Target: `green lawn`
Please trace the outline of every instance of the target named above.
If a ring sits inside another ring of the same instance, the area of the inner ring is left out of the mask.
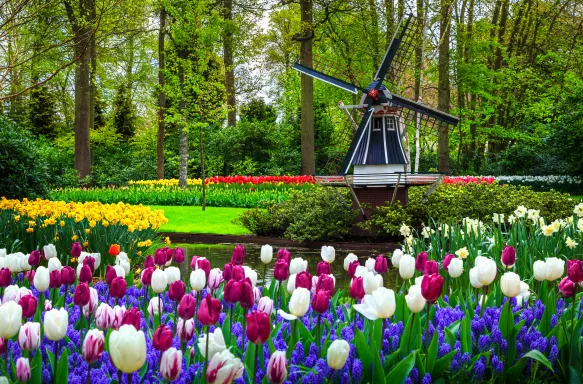
[[[232,223],[233,218],[234,219],[247,208],[208,207],[203,212],[200,206],[151,206],[152,209],[160,209],[164,210],[165,217],[168,219],[168,223],[162,226],[159,230],[165,232],[200,233],[237,235],[244,234],[251,234],[248,230],[241,226]]]
[[[571,195],[571,199],[576,200],[574,201],[579,201],[583,199],[583,195]]]

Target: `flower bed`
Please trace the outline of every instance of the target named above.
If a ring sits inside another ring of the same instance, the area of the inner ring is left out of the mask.
[[[496,182],[496,178],[487,176],[459,176],[455,177],[451,176],[447,176],[443,178],[443,184],[466,184],[470,183],[475,184],[491,184]]]
[[[551,175],[547,176],[495,176],[497,182],[514,185],[529,186],[536,190],[543,191],[547,191],[553,189],[558,191],[576,194],[583,194],[583,180],[581,177],[577,177],[562,175]]]
[[[121,187],[87,188],[72,188],[53,190],[50,194],[50,199],[61,200],[88,201],[99,201],[103,203],[112,203],[121,201],[132,204],[157,205],[202,205],[202,181],[198,179],[188,179],[186,189],[178,188],[178,179],[167,179],[165,180],[149,180],[133,181],[127,186]],[[229,177],[215,177],[206,179],[206,202],[207,206],[228,207],[240,207],[244,208],[261,207],[267,202],[280,202],[288,199],[291,192],[295,190],[307,190],[315,187],[315,182],[312,176],[263,176],[259,177],[247,176],[231,176]]]
[[[121,246],[131,258],[140,254],[159,241],[156,230],[167,221],[161,210],[152,211],[149,207],[131,205],[122,203],[112,204],[104,204],[97,202],[84,203],[42,200],[8,200],[2,197],[0,204],[0,248],[6,248],[8,253],[20,251],[29,252],[36,249],[40,249],[47,244],[53,244],[63,266],[69,264],[70,254],[73,244],[79,244],[85,252],[107,255],[111,244],[115,243]],[[104,265],[113,263],[104,258]]]
[[[507,225],[500,219],[495,238],[487,252],[478,252],[483,242],[482,223],[465,221],[462,227],[427,229],[427,239],[411,230],[412,241],[404,246],[405,251],[421,250],[415,258],[397,249],[389,260],[382,255],[362,262],[353,253],[338,261],[333,247],[323,247],[314,277],[307,272],[308,261],[293,257],[283,248],[274,255],[273,247],[263,246],[258,258],[273,271],[273,281],[266,281],[265,274],[244,266],[247,255],[243,246],[235,247],[231,261],[222,268],[211,268],[212,260],[193,256],[188,277],[181,275],[186,259],[182,249],[160,249],[146,259],[137,285],[128,284],[129,260],[120,253],[123,260],[107,270],[106,281],[93,285],[92,256],[85,255],[76,273],[49,260],[48,269],[33,260],[34,268],[24,276],[11,274],[8,269],[0,269],[0,284],[2,291],[0,351],[13,379],[36,382],[62,381],[77,382],[108,382],[120,378],[128,382],[152,383],[161,381],[227,383],[269,382],[276,383],[389,383],[398,382],[427,383],[440,380],[450,382],[488,382],[510,380],[541,382],[579,382],[583,319],[580,315],[581,296],[577,284],[583,281],[583,263],[559,249],[547,248],[540,220],[528,219],[528,212],[519,207],[515,223]],[[342,263],[351,280],[347,287],[338,286],[330,270],[333,262]],[[570,234],[582,236],[577,224],[567,224],[552,231],[557,238]],[[397,268],[401,283],[390,289],[385,287],[391,273],[390,265]],[[465,246],[450,254],[449,242],[438,242],[445,232],[450,241],[465,241]],[[580,236],[566,247],[580,256]],[[533,241],[523,241],[524,230],[533,231]],[[583,204],[575,210],[583,217]],[[172,261],[180,267],[167,267]]]

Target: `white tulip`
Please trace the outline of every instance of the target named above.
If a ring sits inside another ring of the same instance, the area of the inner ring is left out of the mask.
[[[518,296],[520,294],[521,286],[521,281],[519,275],[513,272],[505,272],[501,277],[500,282],[500,286],[502,293],[506,296],[510,298]]]
[[[340,370],[345,366],[350,350],[350,346],[345,340],[335,339],[329,347],[327,353],[327,362],[329,367],[334,370]]]
[[[28,259],[30,255],[30,254],[24,255],[26,254],[20,253],[19,258],[20,256],[20,270],[23,271],[28,271],[32,269],[31,265],[28,263]]]
[[[376,279],[374,274],[371,272],[366,272],[366,273],[363,278],[363,282],[365,293],[365,294],[369,295],[379,288],[378,280]]]
[[[477,267],[472,267],[469,272],[469,276],[470,282],[473,287],[478,289],[482,287],[483,286],[480,282],[479,280]]]
[[[168,281],[167,276],[165,272],[159,269],[157,269],[153,272],[151,282],[151,287],[155,293],[161,293],[165,291],[168,284]]]
[[[463,272],[463,260],[459,258],[453,258],[450,262],[449,266],[448,267],[448,271],[449,275],[453,278],[456,278],[460,276]]]
[[[415,285],[421,286],[424,276],[420,276],[416,277],[414,281],[415,282],[414,286]]]
[[[167,280],[168,284],[172,284],[174,282],[178,280],[180,280],[180,270],[176,267],[172,266],[170,267],[166,267],[164,271],[167,277]]]
[[[497,267],[496,262],[492,259],[481,256],[476,257],[475,266],[477,269],[478,275],[478,279],[483,286],[488,286],[493,282],[496,277],[497,273]]]
[[[270,316],[273,310],[274,304],[273,300],[269,297],[267,296],[263,296],[259,301],[257,310],[265,313]]]
[[[393,253],[391,257],[391,261],[392,265],[396,268],[399,268],[400,261],[403,256],[403,251],[400,249],[396,249]]]
[[[335,251],[334,247],[330,246],[322,246],[321,252],[321,256],[322,260],[327,261],[325,262],[332,263],[335,259]]]
[[[20,258],[19,255],[12,253],[14,254],[8,254],[5,258],[5,267],[9,269],[12,273],[17,273],[21,272]]]
[[[57,257],[53,257],[48,260],[48,268],[49,272],[51,272],[55,270],[59,270],[59,272],[62,268],[62,265],[60,261]]]
[[[0,337],[6,340],[5,342],[15,336],[19,331],[21,326],[22,316],[22,307],[14,301],[9,301],[3,303],[0,307]]]
[[[414,275],[415,271],[415,259],[410,255],[406,254],[401,257],[399,264],[399,273],[401,277],[405,280],[411,279]]]
[[[214,378],[214,380],[208,380],[209,384],[229,384],[234,380],[242,377],[244,370],[243,364],[242,364],[240,359],[235,357],[229,350],[225,350],[220,353],[215,354],[210,361],[207,370],[207,378]]]
[[[408,293],[405,297],[406,302],[408,307],[410,311],[414,313],[418,313],[422,311],[426,304],[426,301],[421,292],[421,287],[418,285],[414,285],[409,288]]]
[[[192,271],[190,275],[190,284],[192,289],[198,292],[202,290],[205,287],[206,283],[206,275],[204,270],[202,269],[199,269]]]
[[[126,274],[126,272],[125,268],[120,265],[114,265],[113,268],[115,270],[117,278],[118,277],[120,277],[125,278]]]
[[[51,244],[48,244],[43,247],[44,254],[46,259],[50,259],[56,257],[57,257],[57,253],[55,245]]]
[[[210,270],[208,280],[208,285],[212,292],[213,291],[217,290],[220,285],[224,280],[222,272],[220,268],[215,268]]]
[[[290,274],[295,274],[306,271],[308,266],[308,261],[303,259],[299,257],[298,257],[296,258],[295,258],[290,261],[289,270]]]
[[[541,282],[546,280],[546,271],[547,269],[546,262],[542,260],[538,260],[533,263],[533,273],[534,277],[537,281]]]
[[[121,326],[118,331],[114,330],[110,335],[109,340],[109,353],[112,361],[116,368],[126,373],[130,374],[138,370],[144,365],[146,358],[146,340],[143,331],[138,331],[134,326],[125,324]]]
[[[255,287],[258,277],[257,272],[251,268],[247,266],[243,266],[244,274],[245,272],[245,277],[250,279],[252,284],[252,287]]]
[[[263,245],[261,248],[260,258],[261,258],[262,263],[267,264],[268,264],[272,261],[273,255],[273,247],[269,245]]]
[[[147,310],[151,318],[152,318],[156,317],[154,316],[159,313],[160,305],[160,301],[159,297],[152,297],[149,302]]]
[[[16,285],[11,285],[7,287],[4,289],[3,301],[5,303],[12,301],[18,303],[20,299],[20,290],[18,286]]]
[[[220,353],[227,349],[223,334],[221,328],[217,327],[213,333],[209,333],[209,343],[208,347],[209,357],[213,357],[216,353]],[[204,358],[206,355],[206,347],[207,341],[206,334],[202,333],[198,340],[198,347],[201,354]]]
[[[522,281],[520,283],[520,293],[516,296],[517,304],[518,306],[522,306],[524,302],[528,302],[528,301],[530,297],[530,289],[528,284]]]
[[[382,287],[384,284],[382,275],[378,274],[377,275],[376,273],[375,278],[377,282],[378,287]]]
[[[129,260],[119,259],[119,255],[117,259],[116,257],[116,266],[120,266],[121,267],[124,269],[124,276],[130,273],[130,265]]]
[[[345,258],[343,262],[343,264],[345,271],[348,271],[348,268],[351,262],[359,260],[358,259],[358,258],[355,254],[351,253],[349,253]]]
[[[565,267],[565,260],[554,257],[550,257],[546,259],[546,281],[554,281],[562,277],[564,273]]]
[[[394,291],[380,286],[377,290],[373,291],[371,295],[365,295],[362,303],[353,305],[356,311],[357,311],[370,320],[374,320],[388,318],[394,314],[396,308],[396,304]]]
[[[365,267],[366,267],[368,271],[375,273],[376,273],[375,268],[375,259],[369,257],[366,261],[365,263]]]
[[[0,248],[0,258],[5,258],[7,256],[7,252],[6,248]]]
[[[44,322],[44,333],[47,339],[54,341],[58,341],[64,338],[66,334],[68,326],[68,312],[63,308],[59,309],[53,309],[45,313]]]
[[[288,293],[291,294],[295,291],[296,287],[295,282],[296,284],[296,280],[297,274],[294,274],[290,275],[287,282],[286,287]]]
[[[278,312],[284,319],[289,320],[294,320],[305,315],[309,307],[310,303],[310,292],[305,288],[296,288],[293,292],[291,298],[289,302],[289,314],[280,309]]]
[[[89,303],[84,306],[83,307],[83,313],[85,317],[93,316],[95,314],[98,307],[99,303],[98,293],[96,289],[92,287],[89,288],[90,292],[90,299]]]
[[[364,266],[358,265],[355,271],[354,277],[363,277],[370,271]]]

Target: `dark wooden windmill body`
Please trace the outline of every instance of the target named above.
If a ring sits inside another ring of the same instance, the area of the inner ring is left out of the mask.
[[[432,185],[429,194],[441,180],[443,175],[438,173],[415,173],[407,172],[408,159],[403,144],[403,133],[411,126],[415,127],[425,134],[430,133],[435,134],[440,127],[456,126],[459,121],[456,117],[390,92],[384,84],[385,80],[392,85],[398,84],[407,66],[421,27],[413,15],[408,15],[401,21],[372,82],[365,87],[355,84],[355,77],[351,72],[344,70],[334,70],[325,59],[321,60],[314,59],[314,67],[307,67],[298,62],[293,67],[300,72],[355,94],[362,94],[359,105],[346,106],[340,102],[340,107],[346,110],[350,118],[349,108],[363,112],[359,125],[352,119],[355,130],[352,135],[350,145],[342,164],[335,174],[314,176],[320,185],[331,187],[346,187],[350,189],[355,206],[361,211],[363,220],[369,217],[371,210],[378,206],[397,201],[404,205],[408,202],[408,190],[409,186]]]

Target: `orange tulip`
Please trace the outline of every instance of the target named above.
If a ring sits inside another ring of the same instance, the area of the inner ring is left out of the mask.
[[[120,245],[118,244],[112,244],[108,252],[111,256],[118,256],[120,252]]]

